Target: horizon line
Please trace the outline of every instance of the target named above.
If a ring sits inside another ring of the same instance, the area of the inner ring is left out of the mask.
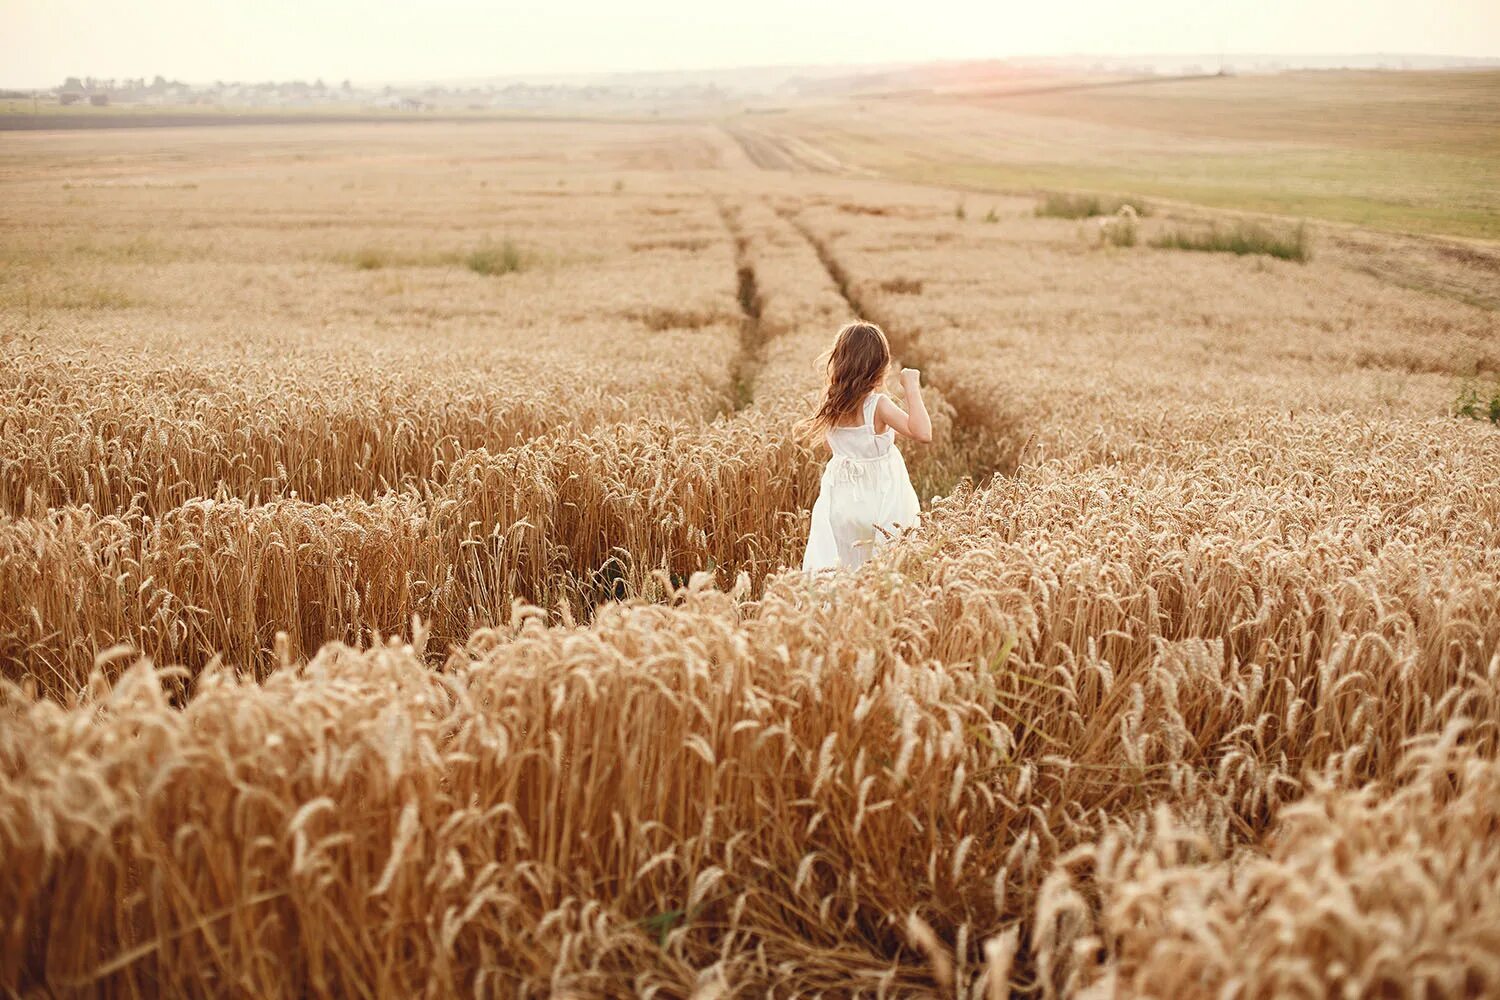
[[[1370,50],[1362,51],[1317,50],[1313,51],[1200,50],[1163,50],[1124,54],[1069,52],[962,57],[955,56],[853,63],[748,63],[728,65],[652,69],[642,68],[525,71],[513,73],[471,74],[442,77],[378,77],[364,78],[332,76],[358,86],[455,85],[480,81],[689,75],[807,70],[892,70],[921,68],[925,66],[1087,60],[1099,62],[1124,62],[1134,60],[1201,58],[1225,62],[1235,58],[1314,59],[1419,59],[1500,67],[1500,55],[1476,56],[1434,52]],[[303,82],[320,79],[327,81],[329,73],[304,76],[201,80],[175,79],[191,87],[216,83],[249,84]],[[68,78],[85,79],[89,76],[75,73],[64,77],[64,81],[42,85],[0,84],[0,89],[41,91],[57,89]],[[106,79],[141,79],[160,75],[171,81],[170,75],[153,73],[133,76],[121,74]],[[1330,69],[1354,69],[1358,67],[1330,67]]]

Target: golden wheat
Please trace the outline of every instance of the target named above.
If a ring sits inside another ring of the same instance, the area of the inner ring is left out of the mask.
[[[706,125],[334,128],[325,151],[309,155],[291,131],[179,136],[168,172],[194,187],[149,185],[142,137],[26,137],[4,167],[3,450],[0,461],[0,989],[97,995],[966,996],[1483,995],[1499,983],[1492,826],[1500,729],[1500,434],[1445,414],[1459,376],[1495,367],[1493,313],[1385,284],[1318,256],[1307,266],[1130,248],[1091,254],[1069,226],[1008,206],[992,224],[954,219],[952,193],[859,179],[751,172],[733,138]],[[899,359],[927,372],[941,444],[909,455],[930,511],[917,531],[858,574],[812,579],[794,573],[820,457],[795,440],[831,329],[857,312],[886,326]],[[462,254],[502,235],[526,250],[528,266],[502,278],[467,271]],[[229,157],[257,162],[254,179],[223,173]]]

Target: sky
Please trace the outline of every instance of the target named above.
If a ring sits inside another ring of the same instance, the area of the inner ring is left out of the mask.
[[[522,3],[474,0],[0,0],[0,87],[53,87],[69,75],[107,77],[164,76],[189,82],[315,79],[376,83],[618,71],[883,63],[1018,56],[1223,53],[1397,53],[1500,57],[1500,0],[922,0],[633,0],[545,0]]]

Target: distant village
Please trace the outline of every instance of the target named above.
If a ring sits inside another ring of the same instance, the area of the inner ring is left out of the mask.
[[[217,109],[360,111],[371,110],[412,113],[503,112],[625,112],[644,114],[721,110],[755,100],[823,99],[854,94],[875,95],[1044,84],[1041,76],[1162,77],[1272,73],[1301,69],[1475,69],[1500,65],[1500,60],[1407,55],[1299,56],[1240,54],[1230,65],[1223,57],[1186,55],[1118,58],[1063,57],[982,60],[857,67],[750,67],[725,70],[641,72],[522,80],[515,77],[440,83],[356,85],[350,81],[224,82],[190,84],[170,79],[69,77],[58,87],[34,90],[0,90],[0,98],[29,100],[36,108],[64,106],[203,107]]]
[[[592,82],[583,84],[509,82],[467,86],[448,85],[359,87],[349,82],[302,81],[247,83],[222,81],[193,85],[159,76],[152,79],[69,77],[59,86],[49,90],[4,92],[0,97],[21,98],[56,106],[134,106],[179,107],[200,106],[225,109],[374,109],[415,113],[576,108],[658,110],[725,103],[731,93],[714,83],[686,83],[646,86]]]

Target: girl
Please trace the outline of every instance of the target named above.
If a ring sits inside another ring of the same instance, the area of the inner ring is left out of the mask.
[[[909,415],[880,391],[892,360],[886,334],[875,324],[857,321],[842,327],[827,358],[827,389],[817,413],[804,425],[814,444],[825,440],[832,451],[812,514],[811,530],[803,562],[803,571],[858,567],[871,557],[876,548],[916,524],[920,506],[894,438],[897,432],[923,444],[932,441],[932,424],[921,395],[918,370],[904,368],[899,376],[910,411]]]

